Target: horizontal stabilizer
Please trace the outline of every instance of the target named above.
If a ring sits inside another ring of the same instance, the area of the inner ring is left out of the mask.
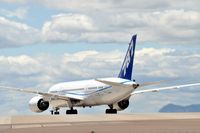
[[[96,81],[106,84],[112,86],[121,87],[132,88],[136,88],[134,87],[138,85],[134,84],[126,84],[115,82],[108,81],[104,80],[96,79]]]

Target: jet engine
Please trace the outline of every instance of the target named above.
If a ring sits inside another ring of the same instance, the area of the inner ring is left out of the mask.
[[[126,99],[124,100],[123,100],[117,103],[113,104],[113,108],[116,109],[118,110],[116,111],[120,111],[126,109],[129,105],[129,101],[130,100]]]
[[[29,102],[29,106],[31,110],[31,111],[39,113],[40,112],[42,112],[48,109],[49,105],[49,102],[48,101],[44,101],[42,97],[40,96],[36,96],[32,98]]]

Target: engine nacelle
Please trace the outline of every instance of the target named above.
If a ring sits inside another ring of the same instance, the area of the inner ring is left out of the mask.
[[[40,112],[42,112],[48,109],[49,105],[49,102],[48,101],[44,101],[42,97],[40,96],[36,96],[32,98],[29,102],[29,106],[31,110],[31,111],[39,113]]]
[[[119,111],[126,109],[129,105],[129,100],[127,99],[125,100],[123,100],[113,105],[113,108],[118,110]]]

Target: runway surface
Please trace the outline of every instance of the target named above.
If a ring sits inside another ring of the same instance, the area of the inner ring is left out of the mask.
[[[50,133],[200,133],[200,113],[167,113],[139,114],[125,114],[103,115],[68,115],[50,116],[44,115],[24,116],[20,116],[4,117],[0,118],[0,133],[41,133],[45,132]]]

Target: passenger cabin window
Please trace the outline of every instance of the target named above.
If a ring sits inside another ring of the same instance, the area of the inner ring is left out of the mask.
[[[99,86],[98,89],[103,89],[104,87],[103,86]]]
[[[91,87],[87,89],[93,90],[91,89],[97,89],[97,87]]]

